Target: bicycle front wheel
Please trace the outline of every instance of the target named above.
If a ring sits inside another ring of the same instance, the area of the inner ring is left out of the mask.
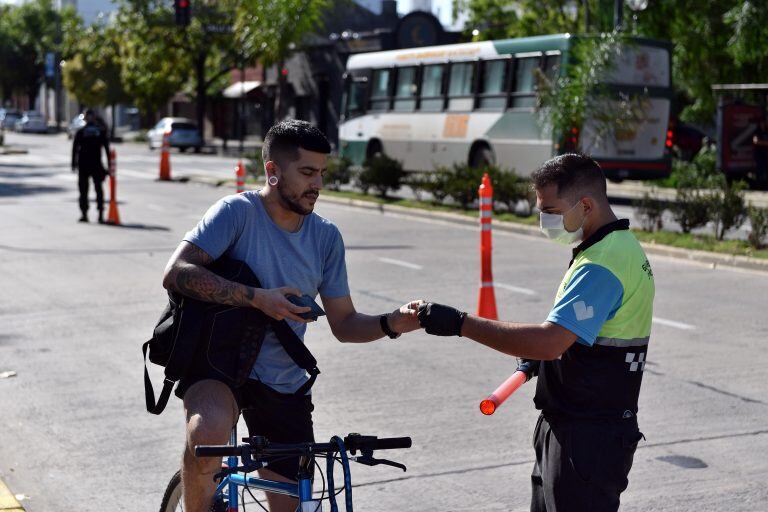
[[[164,493],[160,508],[160,512],[179,512],[183,511],[182,500],[182,493],[181,476],[180,471],[177,471],[170,480]]]
[[[170,480],[164,493],[160,508],[160,512],[183,512],[181,476],[178,470]],[[241,490],[239,494],[239,503],[238,510],[244,511],[251,510],[253,505],[259,505],[263,510],[264,506],[260,503],[264,500],[263,494],[259,491],[248,492],[247,490]],[[211,512],[228,511],[226,495],[219,493],[214,497]],[[257,498],[256,494],[262,494]]]

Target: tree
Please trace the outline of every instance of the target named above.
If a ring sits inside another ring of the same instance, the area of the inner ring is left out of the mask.
[[[230,69],[236,66],[239,54],[235,39],[228,28],[233,24],[236,6],[240,0],[203,0],[193,3],[191,23],[183,28],[175,26],[171,3],[161,0],[122,0],[118,18],[118,27],[123,34],[122,75],[129,93],[135,97],[140,108],[149,112],[155,112],[177,92],[182,90],[195,94],[197,109],[197,120],[203,134],[206,96],[221,90],[224,84],[223,80]]]
[[[278,91],[276,103],[277,118],[285,117],[283,97],[286,83],[286,78],[282,71],[286,59],[302,42],[307,35],[317,31],[323,11],[329,6],[328,0],[242,0],[239,4],[237,10],[236,33],[240,34],[238,43],[253,56],[257,56],[265,67],[277,64],[280,71],[278,75]]]
[[[124,0],[120,6],[115,23],[115,31],[120,34],[120,77],[127,93],[141,110],[150,114],[155,112],[168,102],[173,95],[182,88],[186,78],[185,70],[190,68],[189,52],[185,49],[183,36],[172,23],[173,15],[169,3],[161,0],[148,0],[140,1]]]
[[[120,78],[121,64],[120,60],[119,37],[114,26],[104,26],[94,25],[78,34],[72,51],[73,55],[63,68],[63,82],[65,86],[77,99],[81,103],[93,106],[112,106],[112,119],[111,136],[114,137],[115,121],[115,104],[130,100]]]
[[[39,87],[44,79],[44,69],[45,57],[48,52],[54,52],[61,56],[66,55],[66,47],[62,45],[61,34],[79,27],[79,20],[73,8],[69,7],[58,10],[54,8],[52,0],[35,0],[16,7],[5,6],[0,12],[0,63],[2,67],[2,77],[0,83],[4,99],[8,99],[15,91],[22,91],[27,94],[31,106],[35,103]]]

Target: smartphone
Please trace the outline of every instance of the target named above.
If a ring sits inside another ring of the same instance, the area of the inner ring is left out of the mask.
[[[317,304],[313,298],[308,295],[304,295],[300,297],[292,295],[285,297],[292,303],[300,307],[309,307],[312,309],[305,313],[298,314],[296,315],[306,320],[315,320],[320,316],[324,316],[325,314],[324,310]]]

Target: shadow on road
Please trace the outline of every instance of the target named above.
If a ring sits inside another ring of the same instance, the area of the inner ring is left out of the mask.
[[[35,185],[31,186],[19,184],[0,183],[0,197],[13,197],[26,196],[36,194],[44,194],[66,192],[68,189],[60,187]]]
[[[164,226],[160,226],[141,224],[138,223],[128,224],[121,223],[120,225],[116,225],[107,223],[106,225],[110,227],[129,229],[145,230],[150,231],[171,231],[170,227]]]

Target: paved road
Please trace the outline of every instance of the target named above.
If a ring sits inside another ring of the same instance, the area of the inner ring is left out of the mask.
[[[14,492],[30,497],[23,502],[30,512],[98,510],[127,511],[156,509],[164,484],[179,460],[183,428],[180,404],[174,400],[160,418],[144,412],[140,345],[149,335],[165,299],[159,281],[169,253],[210,204],[227,191],[195,184],[153,182],[157,156],[123,145],[121,162],[136,158],[119,180],[123,228],[78,224],[76,184],[65,158],[32,146],[30,155],[0,157],[0,251],[3,263],[0,293],[0,372],[13,369],[18,376],[0,380],[0,476]],[[436,339],[421,333],[362,346],[338,344],[323,321],[311,327],[307,339],[323,371],[314,391],[317,438],[354,431],[385,436],[412,435],[414,448],[391,456],[410,467],[405,475],[390,468],[352,467],[359,510],[527,510],[532,455],[531,437],[536,415],[531,402],[533,386],[527,385],[492,417],[481,417],[476,404],[513,370],[513,360],[462,339]],[[641,428],[648,439],[639,447],[622,511],[752,511],[765,509],[768,442],[767,356],[763,346],[768,330],[763,312],[768,275],[710,268],[652,256],[658,288],[652,344],[640,404]],[[477,231],[472,228],[326,204],[321,201],[317,211],[337,223],[344,235],[353,298],[359,311],[382,313],[411,298],[427,298],[474,310],[478,277]],[[536,323],[545,317],[568,258],[568,250],[538,238],[495,233],[495,270],[500,315],[507,319]],[[198,166],[229,167],[233,162],[212,157],[188,156]]]

